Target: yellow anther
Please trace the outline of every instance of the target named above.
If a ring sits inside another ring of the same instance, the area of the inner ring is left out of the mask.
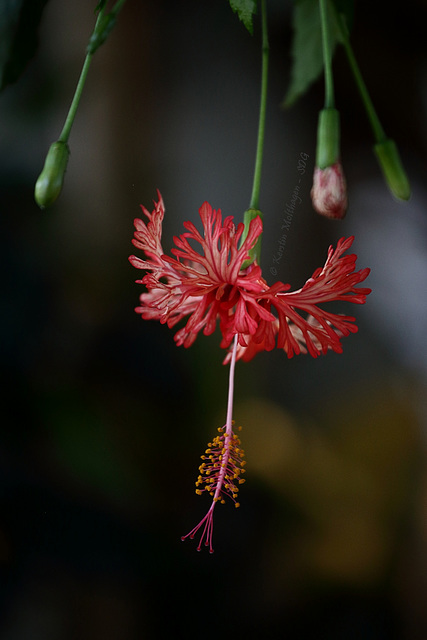
[[[239,478],[239,484],[241,484],[245,483],[245,479],[241,478]]]
[[[197,495],[202,495],[202,490],[198,489],[196,489],[195,492]]]
[[[236,508],[240,507],[240,503],[236,502],[235,505]]]

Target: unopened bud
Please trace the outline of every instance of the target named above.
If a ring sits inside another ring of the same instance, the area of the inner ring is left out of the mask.
[[[393,195],[397,198],[403,200],[408,200],[411,194],[411,190],[407,176],[402,164],[398,150],[394,140],[388,139],[374,145],[374,150],[384,175],[385,180]]]
[[[316,165],[313,178],[313,186],[311,192],[312,204],[316,211],[320,214],[332,219],[344,219],[347,209],[347,193],[346,182],[340,161],[323,169]]]
[[[333,108],[326,108],[319,112],[317,135],[316,160],[316,166],[322,169],[329,167],[339,161],[340,153],[340,121],[339,112]]]
[[[68,146],[65,142],[58,141],[51,144],[47,154],[44,166],[35,186],[35,201],[42,209],[54,203],[61,191],[70,152]]]

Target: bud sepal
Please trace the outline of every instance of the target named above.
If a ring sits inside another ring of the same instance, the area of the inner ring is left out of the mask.
[[[397,198],[401,200],[409,200],[411,193],[410,184],[401,160],[397,146],[392,139],[386,139],[374,145],[374,151],[383,173],[386,182],[392,194]]]
[[[316,166],[322,169],[332,166],[339,160],[340,154],[340,118],[338,110],[334,108],[325,108],[319,112],[317,135],[316,160]]]
[[[248,235],[250,227],[251,221],[259,217],[262,222],[263,216],[262,212],[258,209],[254,208],[250,208],[245,211],[243,219],[244,226],[244,230],[240,242],[240,247],[246,239]],[[259,266],[260,262],[261,245],[262,237],[262,232],[257,239],[256,244],[248,251],[249,255],[249,259],[243,263],[241,268],[244,269],[251,265],[255,260]]]

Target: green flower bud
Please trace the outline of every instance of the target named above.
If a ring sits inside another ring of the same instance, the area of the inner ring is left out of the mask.
[[[374,150],[382,170],[387,184],[393,195],[397,198],[403,200],[408,200],[411,194],[411,190],[407,176],[402,164],[398,150],[394,140],[388,139],[374,145]]]
[[[47,154],[44,166],[35,186],[35,201],[42,209],[54,203],[61,191],[70,152],[68,146],[65,142],[58,141],[51,144]]]
[[[319,112],[317,135],[316,162],[316,166],[322,169],[333,165],[339,160],[340,154],[340,121],[339,112],[333,108],[326,108]]]

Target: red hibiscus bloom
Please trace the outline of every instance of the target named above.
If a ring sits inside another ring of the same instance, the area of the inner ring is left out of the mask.
[[[199,211],[203,229],[202,235],[191,222],[183,223],[187,231],[174,239],[173,258],[164,254],[161,241],[164,204],[159,192],[153,213],[141,207],[148,221],[136,220],[133,244],[145,254],[144,259],[130,255],[130,263],[147,273],[139,282],[146,286],[147,292],[140,294],[140,305],[135,309],[145,319],[156,319],[172,327],[185,318],[186,323],[175,335],[176,344],[190,347],[201,330],[206,335],[212,334],[218,323],[222,334],[221,346],[229,350],[224,361],[230,364],[229,387],[226,422],[205,452],[196,483],[196,494],[208,493],[213,501],[205,516],[182,540],[200,535],[198,550],[204,545],[213,553],[213,514],[217,502],[223,503],[228,495],[237,507],[238,485],[243,482],[244,456],[239,437],[234,433],[232,415],[235,365],[238,358],[249,360],[259,351],[269,351],[276,347],[284,350],[288,356],[308,352],[314,357],[331,350],[342,352],[341,338],[357,330],[354,317],[327,312],[319,305],[336,300],[363,304],[371,289],[357,287],[368,276],[369,268],[355,272],[356,256],[344,253],[351,247],[354,238],[340,239],[335,250],[330,246],[325,266],[316,270],[300,290],[292,292],[289,285],[278,282],[269,287],[262,276],[260,267],[255,262],[243,268],[262,231],[260,216],[251,221],[247,237],[241,242],[244,225],[235,226],[231,217],[222,218],[220,210],[216,211],[205,201]]]
[[[199,210],[203,228],[203,236],[190,221],[183,224],[187,231],[174,239],[173,258],[164,254],[161,241],[164,206],[160,193],[159,198],[151,214],[142,206],[147,222],[136,218],[133,244],[145,253],[145,260],[131,255],[129,259],[134,266],[147,272],[145,276],[136,282],[146,285],[148,291],[140,296],[140,305],[135,310],[145,319],[156,319],[172,328],[181,320],[187,319],[186,325],[175,334],[176,345],[191,346],[201,330],[207,336],[214,332],[218,321],[222,336],[221,347],[228,348],[236,334],[238,339],[237,359],[250,360],[258,351],[279,348],[284,350],[288,356],[308,352],[315,357],[330,350],[342,352],[341,338],[357,331],[354,317],[332,313],[321,308],[320,304],[337,300],[363,304],[371,289],[356,287],[369,275],[369,268],[355,272],[356,258],[355,254],[345,255],[354,238],[340,239],[335,250],[330,246],[325,266],[317,270],[301,289],[291,292],[290,286],[279,282],[269,287],[263,278],[260,267],[255,263],[246,268],[242,268],[262,231],[262,223],[259,217],[252,220],[247,237],[239,246],[244,227],[242,223],[235,227],[232,216],[222,219],[221,210],[215,211],[206,201]],[[224,362],[231,360],[228,353]]]

